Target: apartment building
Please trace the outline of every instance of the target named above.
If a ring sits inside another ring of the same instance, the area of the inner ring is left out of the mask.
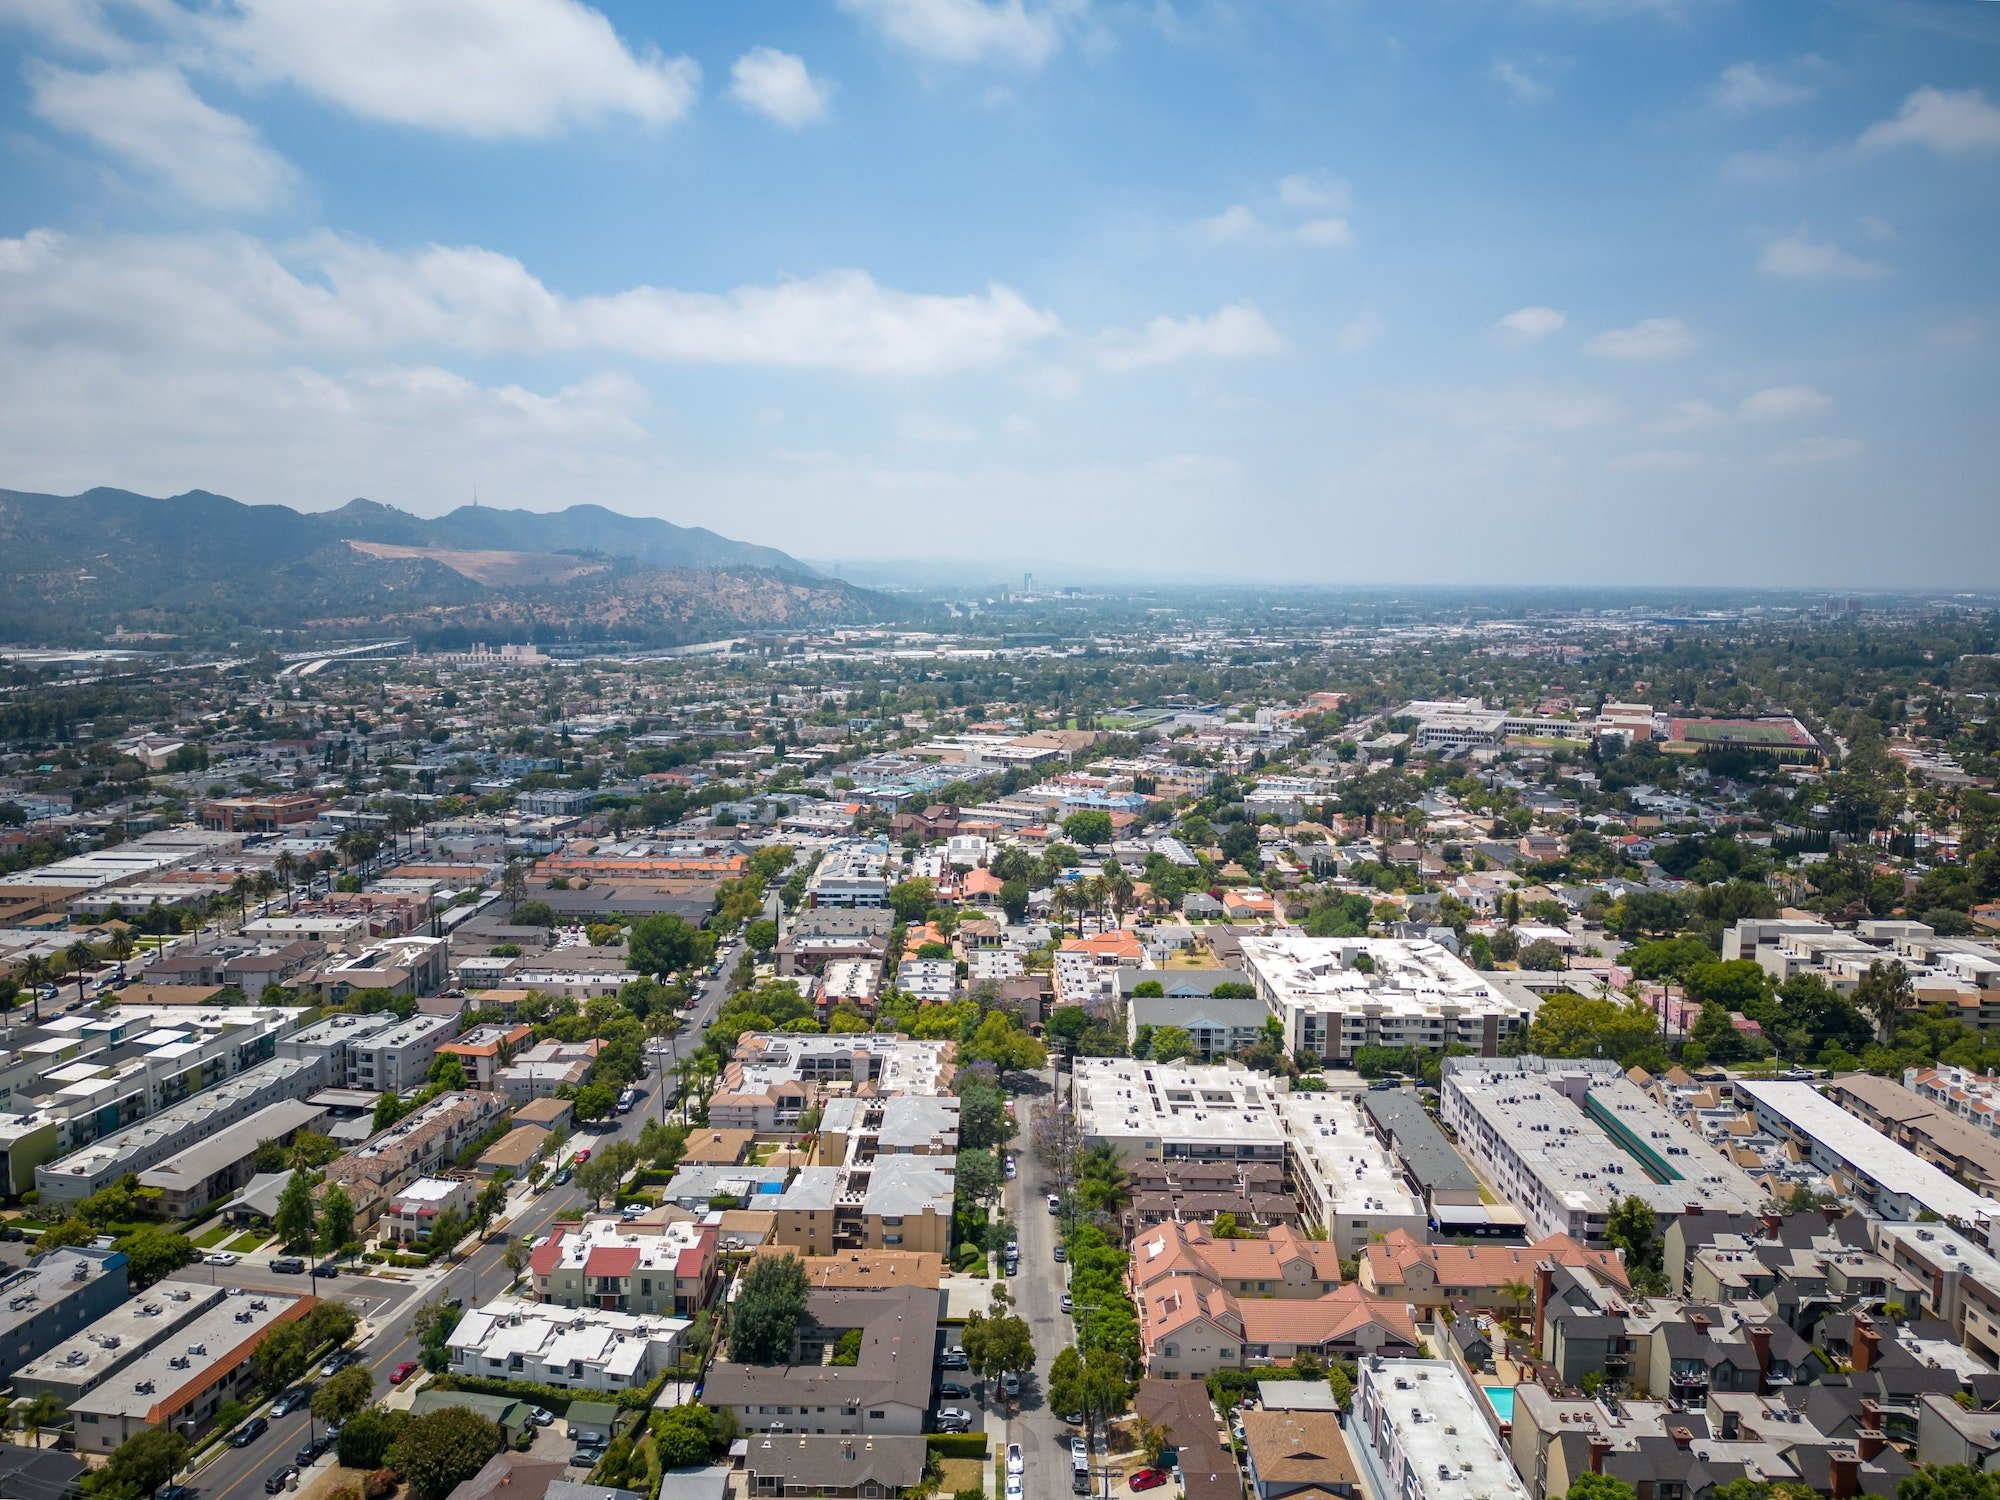
[[[537,1301],[569,1308],[584,1306],[608,1307],[635,1314],[658,1313],[690,1317],[710,1304],[719,1287],[720,1269],[716,1230],[683,1219],[665,1224],[628,1224],[616,1218],[590,1218],[577,1228],[551,1236],[531,1253],[529,1268]]]
[[[122,1303],[128,1295],[128,1262],[124,1252],[86,1247],[64,1247],[34,1256],[24,1266],[0,1278],[0,1368],[17,1369],[66,1340]]]
[[[75,1400],[136,1359],[178,1336],[191,1321],[226,1299],[231,1294],[223,1287],[168,1281],[111,1308],[77,1334],[17,1368],[12,1377],[16,1398],[51,1395],[67,1410]]]
[[[1744,1214],[1760,1207],[1766,1195],[1744,1172],[1626,1079],[1617,1063],[1607,1060],[1557,1060],[1527,1056],[1504,1059],[1456,1057],[1445,1061],[1440,1116],[1472,1163],[1523,1215],[1536,1238],[1566,1233],[1585,1245],[1602,1246],[1611,1209],[1627,1197],[1640,1197],[1664,1218],[1701,1209]]]
[[[1286,1048],[1345,1063],[1362,1047],[1420,1047],[1439,1050],[1449,1045],[1469,1046],[1477,1056],[1494,1056],[1503,1040],[1521,1034],[1533,1016],[1534,1003],[1501,992],[1441,944],[1425,939],[1315,938],[1289,931],[1275,935],[1240,939],[1247,978],[1284,1029]]]
[[[1109,1145],[1127,1160],[1284,1161],[1286,1152],[1286,1131],[1267,1077],[1235,1065],[1210,1066],[1104,1058],[1077,1058],[1071,1073],[1072,1100],[1079,1129],[1086,1145]]]
[[[880,909],[888,906],[889,876],[889,846],[886,838],[867,841],[846,841],[828,850],[808,880],[806,890],[807,904],[814,908]]]
[[[466,1313],[447,1340],[450,1368],[454,1374],[519,1381],[609,1393],[638,1389],[677,1365],[691,1321],[661,1314],[638,1314],[602,1307],[563,1308],[504,1295]]]
[[[550,1038],[516,1053],[511,1061],[493,1069],[497,1089],[515,1104],[556,1096],[559,1090],[580,1088],[589,1078],[603,1044],[600,1039],[571,1043]]]
[[[1353,1093],[1331,1092],[1286,1092],[1275,1099],[1299,1202],[1307,1218],[1325,1232],[1342,1257],[1358,1256],[1365,1245],[1398,1227],[1421,1236],[1428,1231],[1429,1217],[1422,1199],[1409,1188],[1405,1167],[1368,1127]]]
[[[473,1207],[478,1184],[471,1179],[424,1176],[406,1184],[390,1197],[381,1215],[378,1232],[381,1237],[405,1245],[421,1245],[427,1242],[439,1218],[447,1213],[458,1215],[461,1222]]]
[[[1360,1364],[1348,1430],[1350,1440],[1380,1477],[1384,1493],[1408,1500],[1530,1500],[1486,1413],[1483,1395],[1475,1391],[1455,1365],[1443,1360],[1365,1361]]]
[[[221,1407],[249,1393],[256,1383],[252,1356],[256,1347],[273,1328],[303,1318],[318,1299],[307,1295],[238,1291],[204,1308],[167,1338],[115,1370],[71,1402],[69,1408],[78,1452],[107,1455],[140,1431],[166,1429],[198,1438],[212,1425]]]
[[[500,1086],[496,1081],[499,1071],[532,1043],[533,1027],[525,1023],[486,1023],[438,1045],[437,1053],[459,1058],[469,1086],[490,1091]]]
[[[203,1139],[280,1101],[304,1099],[329,1086],[326,1058],[276,1057],[58,1159],[36,1166],[34,1180],[44,1203],[67,1204],[82,1200],[127,1173],[143,1173]]]
[[[889,1249],[950,1254],[956,1155],[880,1155],[863,1164],[803,1167],[775,1200],[763,1203],[777,1213],[772,1243],[791,1246],[808,1255],[832,1254],[859,1249]]]
[[[933,1288],[901,1287],[888,1290],[810,1292],[792,1361],[783,1365],[759,1366],[718,1361],[710,1366],[703,1388],[704,1404],[732,1412],[742,1432],[872,1436],[918,1436],[924,1432],[931,1402],[939,1297]],[[856,1363],[849,1367],[823,1362],[844,1332],[858,1328],[862,1336]]]
[[[413,1114],[375,1135],[365,1144],[336,1159],[326,1170],[325,1183],[344,1186],[355,1206],[358,1226],[370,1225],[399,1189],[445,1164],[507,1113],[508,1101],[505,1095],[489,1091],[469,1090],[442,1094]]]
[[[401,1094],[414,1091],[427,1081],[429,1072],[441,1046],[457,1035],[459,1022],[456,1015],[435,1015],[419,1012],[405,1020],[351,1043],[353,1088]]]
[[[1932,1088],[1929,1097],[1887,1078],[1855,1073],[1832,1078],[1823,1086],[1826,1097],[1873,1128],[1984,1197],[2000,1197],[2000,1139],[1982,1128],[1964,1111],[1976,1108],[1968,1091],[1956,1087]],[[1935,1079],[1938,1070],[1926,1070]]]
[[[324,1107],[302,1100],[280,1100],[241,1120],[222,1126],[139,1174],[140,1186],[158,1191],[160,1212],[169,1219],[187,1219],[236,1192],[255,1176],[254,1157],[265,1140],[288,1146],[302,1130],[319,1128],[328,1117]]]

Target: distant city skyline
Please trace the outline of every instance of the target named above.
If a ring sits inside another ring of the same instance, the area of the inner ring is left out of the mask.
[[[2000,561],[2000,5],[1758,6],[1726,0],[1501,0],[1472,4],[862,0],[788,8],[434,0],[346,8],[293,0],[1,0],[0,486],[63,493],[104,485],[325,509],[359,495],[429,516],[467,504],[549,510],[588,501],[822,559],[952,561],[1018,580],[1126,574],[1288,582],[1984,588]]]

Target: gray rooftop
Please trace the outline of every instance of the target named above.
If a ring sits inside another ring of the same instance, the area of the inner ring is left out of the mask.
[[[1413,1093],[1383,1090],[1365,1093],[1361,1104],[1425,1192],[1477,1192],[1480,1179],[1450,1143]]]

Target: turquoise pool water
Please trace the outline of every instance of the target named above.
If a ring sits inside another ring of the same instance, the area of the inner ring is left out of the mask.
[[[1482,1387],[1484,1394],[1499,1418],[1504,1423],[1511,1423],[1513,1415],[1515,1399],[1515,1390],[1511,1387]]]

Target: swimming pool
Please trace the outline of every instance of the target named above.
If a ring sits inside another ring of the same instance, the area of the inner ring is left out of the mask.
[[[1511,1387],[1482,1387],[1483,1393],[1502,1423],[1511,1423],[1513,1416],[1515,1400],[1515,1390]]]

